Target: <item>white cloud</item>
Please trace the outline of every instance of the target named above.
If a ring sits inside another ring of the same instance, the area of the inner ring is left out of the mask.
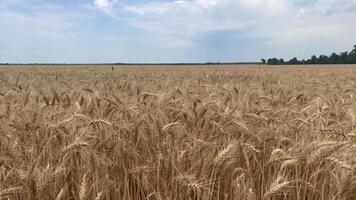
[[[235,51],[248,48],[256,50],[256,54],[246,55],[246,57],[255,58],[262,54],[270,56],[307,56],[313,53],[319,54],[318,50],[328,52],[333,50],[337,51],[350,48],[355,41],[356,31],[353,27],[356,20],[356,0],[317,0],[301,3],[297,0],[169,0],[126,1],[110,0],[89,0],[89,5],[74,7],[55,4],[45,4],[43,0],[18,0],[0,0],[0,32],[1,42],[8,50],[12,44],[18,49],[28,44],[42,42],[50,45],[52,41],[64,41],[68,39],[85,41],[86,33],[90,35],[90,42],[97,39],[97,43],[103,49],[112,43],[100,43],[100,36],[107,34],[116,36],[114,42],[123,36],[128,37],[130,41],[121,41],[112,46],[112,50],[116,46],[131,47],[134,53],[136,48],[149,49],[160,49],[162,54],[166,48],[174,53],[175,49],[185,52],[198,52],[190,56],[194,59],[197,54],[202,55],[205,49],[210,49],[212,53],[205,57],[222,54],[227,55],[231,50],[230,55],[239,55]],[[82,22],[92,19],[108,20],[97,16],[103,13],[115,18],[102,24],[110,24],[110,29],[102,31],[101,25],[82,26]],[[21,5],[21,9],[14,9],[17,5]],[[32,44],[35,48],[42,45]],[[82,40],[81,31],[85,32]],[[85,46],[88,42],[80,44]],[[252,45],[246,47],[247,43]]]
[[[140,28],[147,31],[160,33],[163,34],[169,34],[184,35],[188,37],[195,36],[209,32],[220,31],[241,30],[256,25],[258,18],[262,15],[260,9],[267,5],[273,7],[277,2],[281,2],[281,6],[275,6],[280,8],[286,5],[282,0],[267,0],[267,2],[259,0],[252,0],[253,2],[245,0],[202,0],[186,1],[181,0],[177,1],[166,2],[158,1],[124,6],[123,10],[129,15],[125,16],[128,23],[137,28]]]
[[[200,8],[197,4],[190,2],[186,1],[178,0],[177,1],[167,2],[153,2],[137,5],[128,5],[123,8],[126,12],[128,12],[135,13],[141,15],[150,14],[161,15],[166,14],[170,14],[173,12],[186,13],[194,13],[199,12]]]
[[[272,16],[284,14],[290,12],[294,9],[292,5],[294,1],[290,0],[239,0],[239,5],[251,11],[252,12],[258,13],[261,15],[265,15]]]
[[[318,0],[317,2],[308,7],[308,11],[311,12],[324,15],[344,14],[349,13],[356,13],[356,0]]]
[[[109,6],[109,4],[108,0],[95,0],[94,3],[95,5],[101,8],[105,8]]]
[[[216,6],[218,4],[218,0],[196,0],[196,3],[202,7],[204,8],[208,8]]]
[[[175,3],[158,3],[160,4],[154,3],[150,3],[140,6],[128,6],[124,7],[124,9],[125,11],[134,13],[142,15],[149,13],[154,14],[165,14],[172,11],[172,10],[177,9]],[[176,5],[179,6],[179,4]]]
[[[32,8],[26,13],[21,12],[8,9],[0,9],[0,19],[1,17],[0,25],[10,27],[14,30],[24,30],[29,31],[38,32],[38,34],[42,34],[51,32],[55,32],[67,30],[74,28],[79,25],[81,21],[88,17],[82,13],[80,13],[68,10],[64,7],[56,5],[48,4]]]
[[[94,1],[93,5],[87,5],[86,7],[90,9],[96,8],[100,10],[101,10],[107,14],[113,16],[114,18],[115,14],[113,13],[113,9],[114,5],[119,1],[117,0],[94,0]]]
[[[182,39],[186,39],[195,43],[207,34],[217,32],[234,32],[240,36],[247,37],[251,39],[260,40],[264,41],[266,45],[275,45],[292,48],[295,44],[302,45],[311,46],[310,51],[323,45],[322,41],[329,41],[330,44],[340,47],[340,45],[336,45],[338,40],[343,37],[351,38],[356,36],[356,30],[353,30],[353,21],[356,20],[356,0],[320,0],[302,4],[297,2],[297,0],[193,0],[189,1],[181,0],[179,1],[155,1],[148,3],[132,4],[123,8],[128,14],[128,23],[137,28],[160,35],[172,38],[178,36]],[[347,43],[345,39],[342,44],[346,47]]]

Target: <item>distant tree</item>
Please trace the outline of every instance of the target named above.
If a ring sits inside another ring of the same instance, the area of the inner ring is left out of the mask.
[[[282,58],[278,60],[278,65],[284,65],[285,63],[284,59]]]
[[[261,63],[264,64],[266,64],[266,60],[265,59],[261,59]]]
[[[354,44],[353,49],[350,53],[352,54],[356,54],[356,44],[355,46]]]
[[[341,53],[340,54],[340,58],[338,64],[346,64],[347,62],[346,63],[348,56],[348,52],[343,52]]]
[[[319,64],[329,64],[329,57],[325,55],[320,55],[319,58]]]
[[[316,56],[314,54],[311,58],[311,63],[309,64],[318,64],[318,60]]]
[[[355,45],[353,50],[349,53],[347,61],[349,64],[356,64],[356,45]]]
[[[293,59],[291,59],[288,63],[292,65],[297,65],[298,64],[298,60],[295,56]]]
[[[278,59],[276,58],[270,58],[269,60],[268,58],[267,64],[270,65],[278,65]]]
[[[300,64],[356,64],[356,45],[354,45],[352,50],[349,52],[341,52],[340,54],[334,53],[333,53],[329,56],[325,55],[321,55],[318,57],[314,54],[310,59],[304,60],[304,59],[300,61],[295,57],[287,62],[286,62],[281,58],[282,59],[272,58],[268,59],[267,64],[272,65],[280,65],[291,64],[295,65]]]
[[[356,53],[356,44],[355,46],[354,44],[353,49],[354,50],[350,51]]]
[[[339,59],[340,59],[340,56],[338,54],[334,53],[331,54],[333,55],[331,55],[329,60],[330,64],[337,64]]]

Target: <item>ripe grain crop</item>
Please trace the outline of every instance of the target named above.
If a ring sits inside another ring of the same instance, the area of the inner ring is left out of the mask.
[[[113,199],[136,200],[144,199],[211,200],[300,200],[308,199],[345,200],[356,199],[356,127],[355,123],[356,101],[356,68],[352,66],[306,66],[284,67],[251,66],[169,67],[105,67],[54,67],[14,66],[0,69],[0,199],[57,200],[63,199],[76,200],[109,200]]]

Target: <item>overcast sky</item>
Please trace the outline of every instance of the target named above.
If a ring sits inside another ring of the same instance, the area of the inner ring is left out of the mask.
[[[25,63],[34,62],[98,63],[105,62],[217,62],[258,61],[262,58],[275,57],[281,57],[288,59],[294,56],[301,58],[309,57],[314,54],[329,54],[334,51],[338,52],[350,50],[356,43],[356,0],[179,0],[175,1],[165,0],[0,0],[0,62],[21,62]]]

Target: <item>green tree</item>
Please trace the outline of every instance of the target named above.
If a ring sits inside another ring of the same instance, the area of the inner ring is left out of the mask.
[[[297,65],[299,62],[297,58],[295,57],[288,62],[288,63],[292,65]]]
[[[331,54],[333,55],[331,55],[329,60],[330,64],[337,64],[339,59],[340,59],[340,56],[338,54],[334,53]]]
[[[355,45],[353,50],[349,53],[347,63],[352,64],[356,64],[356,45]]]
[[[318,60],[316,56],[314,54],[311,58],[311,63],[309,64],[318,64]]]
[[[278,65],[284,65],[285,63],[284,59],[282,58],[281,57],[278,61]]]
[[[340,53],[340,58],[338,64],[346,64],[347,62],[348,56],[348,52],[344,52]]]
[[[268,59],[267,63],[269,64],[267,65],[278,65],[278,59],[276,58],[272,58]]]
[[[268,59],[267,64],[271,65],[275,65],[296,64],[356,64],[356,45],[354,45],[352,50],[349,52],[341,52],[340,54],[334,53],[333,53],[329,56],[325,55],[321,55],[318,57],[314,54],[310,59],[301,61],[296,58],[294,58],[286,62],[281,58],[282,59],[272,58]],[[261,62],[263,63],[264,58]]]
[[[329,57],[325,55],[320,55],[319,58],[319,64],[329,64]]]

